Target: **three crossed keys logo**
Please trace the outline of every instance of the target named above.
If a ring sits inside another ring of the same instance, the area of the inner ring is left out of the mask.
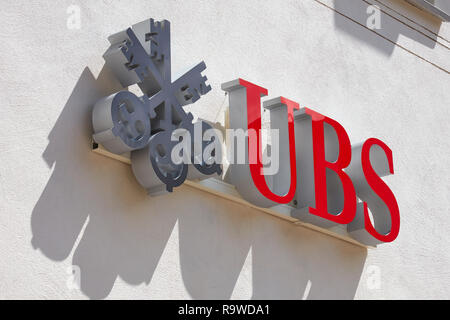
[[[140,97],[125,90],[100,99],[94,106],[92,117],[94,130],[93,139],[107,150],[116,154],[121,154],[131,151],[132,170],[140,184],[148,190],[149,194],[154,195],[174,190],[173,188],[182,184],[188,176],[195,177],[201,175],[222,174],[221,166],[214,161],[204,161],[203,150],[214,141],[214,137],[206,141],[201,137],[200,148],[190,139],[190,152],[186,155],[190,161],[177,162],[171,157],[174,146],[185,137],[181,134],[174,140],[174,133],[183,130],[188,133],[190,137],[194,137],[194,130],[202,134],[213,127],[204,121],[193,122],[193,115],[184,111],[183,106],[195,102],[212,89],[206,82],[207,78],[201,74],[207,68],[203,61],[174,81],[171,78],[170,24],[168,20],[158,21],[150,19],[134,25],[130,28],[112,35],[107,39],[112,43],[103,56],[107,66],[114,74],[124,88],[137,83],[144,95]]]

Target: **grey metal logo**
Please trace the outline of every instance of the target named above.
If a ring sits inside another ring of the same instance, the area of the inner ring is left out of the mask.
[[[103,56],[106,62],[107,67],[111,69],[124,88],[137,83],[144,95],[140,97],[125,90],[100,99],[94,106],[92,117],[94,130],[93,139],[109,151],[119,155],[131,151],[132,170],[140,184],[148,190],[149,194],[154,195],[168,191],[172,191],[174,187],[181,185],[193,170],[199,175],[221,174],[222,168],[218,162],[211,163],[203,160],[203,150],[214,141],[213,137],[210,141],[201,141],[200,148],[194,146],[194,141],[191,141],[191,149],[188,155],[190,163],[175,163],[170,155],[178,141],[174,141],[173,134],[178,130],[182,129],[194,136],[194,128],[203,132],[213,128],[208,122],[200,121],[193,123],[193,115],[184,111],[183,106],[195,102],[212,89],[206,82],[207,78],[201,74],[206,68],[205,62],[201,62],[173,82],[171,74],[170,24],[168,20],[158,21],[150,19],[134,25],[130,28],[112,35],[107,39],[112,43]]]

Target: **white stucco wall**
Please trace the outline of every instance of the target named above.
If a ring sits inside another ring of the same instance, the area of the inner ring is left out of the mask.
[[[382,13],[381,30],[371,31],[365,27],[367,3],[361,0],[229,1],[73,1],[11,2],[1,10],[0,97],[0,298],[270,298],[309,299],[326,298],[359,299],[450,298],[450,225],[449,112],[450,90],[450,26],[398,0],[379,0],[405,16],[401,16],[380,5],[389,15]],[[268,88],[270,97],[282,95],[336,119],[346,128],[353,143],[375,136],[387,143],[394,152],[395,175],[386,179],[396,195],[401,215],[401,231],[395,242],[367,250],[185,186],[162,198],[150,198],[136,182],[129,166],[93,153],[90,148],[90,110],[97,99],[119,88],[103,65],[102,55],[108,47],[107,36],[150,17],[170,20],[172,32],[172,65],[175,73],[204,59],[207,65],[206,73],[213,90],[190,108],[197,116],[210,120],[223,120],[220,111],[224,98],[220,83],[240,77]],[[81,29],[67,29],[67,7],[72,4],[81,7]],[[69,289],[71,265],[80,266],[81,290]],[[380,270],[380,286],[373,285],[374,270]],[[415,20],[427,29],[408,21],[405,17]]]

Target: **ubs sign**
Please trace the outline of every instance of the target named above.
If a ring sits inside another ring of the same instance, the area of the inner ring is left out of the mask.
[[[383,141],[371,137],[362,143],[352,145],[344,128],[336,121],[308,108],[300,108],[298,103],[280,96],[263,102],[263,107],[270,111],[272,144],[270,149],[272,170],[268,170],[268,152],[263,151],[261,120],[261,97],[268,95],[267,89],[242,79],[222,83],[222,89],[229,94],[229,129],[227,133],[227,157],[224,157],[221,132],[205,121],[195,120],[192,114],[184,111],[183,106],[193,103],[211,90],[202,73],[207,67],[202,61],[177,79],[171,80],[170,23],[166,20],[157,22],[150,18],[108,38],[111,44],[103,57],[124,88],[137,83],[143,94],[141,98],[125,90],[100,99],[94,106],[92,116],[95,141],[111,152],[120,154],[131,151],[132,169],[139,183],[152,195],[171,192],[188,178],[199,178],[222,173],[223,159],[229,163],[228,171],[231,182],[243,198],[257,206],[266,207],[290,203],[295,209],[291,214],[303,221],[327,228],[344,223],[350,235],[364,244],[374,245],[395,240],[399,232],[400,221],[398,204],[393,193],[381,177],[394,173],[392,151]]]

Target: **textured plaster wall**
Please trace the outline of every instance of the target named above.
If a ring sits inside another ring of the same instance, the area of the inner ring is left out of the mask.
[[[449,150],[450,27],[399,0],[380,0],[378,3],[386,12],[381,14],[382,29],[375,32],[365,28],[367,3],[361,0],[309,1],[13,1],[0,11],[0,298],[450,298]],[[212,91],[189,109],[209,120],[223,121],[224,97],[219,84],[239,76],[268,88],[271,97],[282,95],[336,119],[345,127],[353,143],[374,136],[386,142],[394,152],[395,175],[386,179],[399,201],[402,227],[397,241],[370,251],[185,186],[165,197],[149,198],[136,182],[129,166],[90,152],[90,110],[98,98],[120,89],[103,63],[102,55],[108,46],[107,36],[149,17],[171,20],[174,74],[204,59]],[[74,4],[81,8],[81,29],[71,30],[66,27],[68,5]],[[415,20],[428,29],[413,24],[415,29],[385,13],[393,14],[380,2]],[[74,288],[70,274],[74,269],[76,281],[80,275],[80,290]]]

